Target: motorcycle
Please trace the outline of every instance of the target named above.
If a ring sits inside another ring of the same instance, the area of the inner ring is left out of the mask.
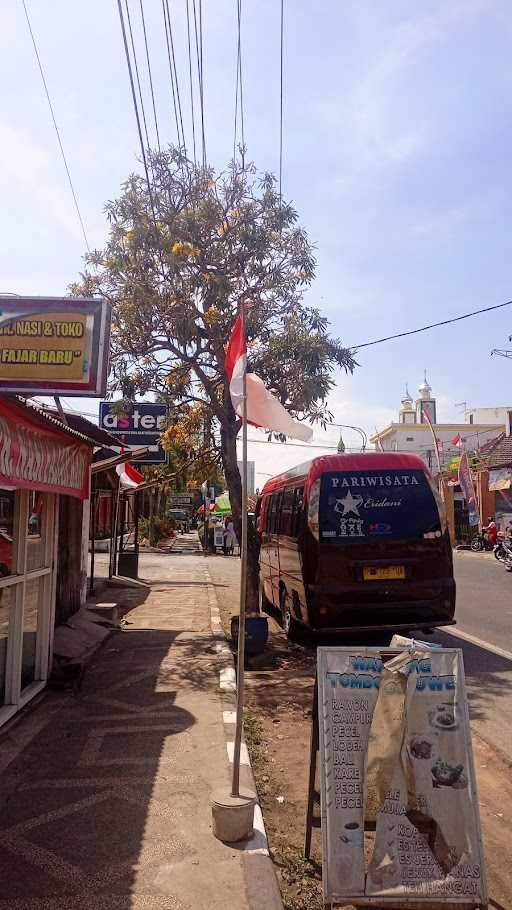
[[[504,564],[505,570],[512,573],[512,538],[509,537],[503,541],[503,546],[505,551]]]
[[[488,551],[487,552],[493,551],[497,559],[501,559],[502,555],[496,555],[496,550],[500,547],[502,542],[501,540],[496,543],[489,543],[486,531],[484,530],[473,537],[470,543],[470,549],[474,552]]]
[[[505,561],[507,553],[507,550],[505,546],[505,540],[503,536],[499,534],[497,542],[494,547],[493,551],[495,558],[499,561]]]

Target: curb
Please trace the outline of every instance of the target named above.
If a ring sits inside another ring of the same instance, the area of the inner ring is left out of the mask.
[[[237,846],[241,851],[246,881],[248,903],[251,910],[283,910],[283,906],[275,869],[271,859],[261,807],[257,800],[254,815],[254,833],[251,839]],[[219,665],[219,683],[228,762],[232,764],[234,745],[234,732],[236,717],[236,676],[234,660],[222,627],[216,592],[208,568],[204,565],[204,572],[207,588],[212,632]],[[246,744],[242,738],[240,769],[240,781],[241,785],[257,794],[257,789]]]

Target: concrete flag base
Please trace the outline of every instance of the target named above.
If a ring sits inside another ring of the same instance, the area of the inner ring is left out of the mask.
[[[213,835],[224,843],[234,843],[251,838],[253,834],[254,809],[256,802],[256,796],[253,792],[241,789],[239,796],[235,797],[225,791],[215,791],[211,797]]]

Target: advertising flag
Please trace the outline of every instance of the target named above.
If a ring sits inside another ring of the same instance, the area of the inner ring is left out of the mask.
[[[458,479],[467,504],[470,525],[474,526],[479,524],[479,519],[475,491],[470,468],[467,454],[465,451],[461,456],[458,473]]]

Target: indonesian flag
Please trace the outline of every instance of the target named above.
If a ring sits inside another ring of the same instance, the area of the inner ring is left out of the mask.
[[[116,470],[120,478],[121,486],[125,488],[135,488],[141,484],[144,480],[144,476],[128,462],[116,466]]]
[[[313,437],[313,429],[293,419],[279,401],[266,388],[262,380],[255,373],[247,373],[246,378],[247,400],[247,421],[253,425],[308,442]],[[244,328],[243,314],[239,314],[234,324],[226,353],[225,369],[229,384],[231,398],[235,412],[239,417],[243,417],[243,375],[247,368],[247,347]]]
[[[451,441],[452,443],[455,447],[461,448],[462,444],[462,438],[459,432]]]

